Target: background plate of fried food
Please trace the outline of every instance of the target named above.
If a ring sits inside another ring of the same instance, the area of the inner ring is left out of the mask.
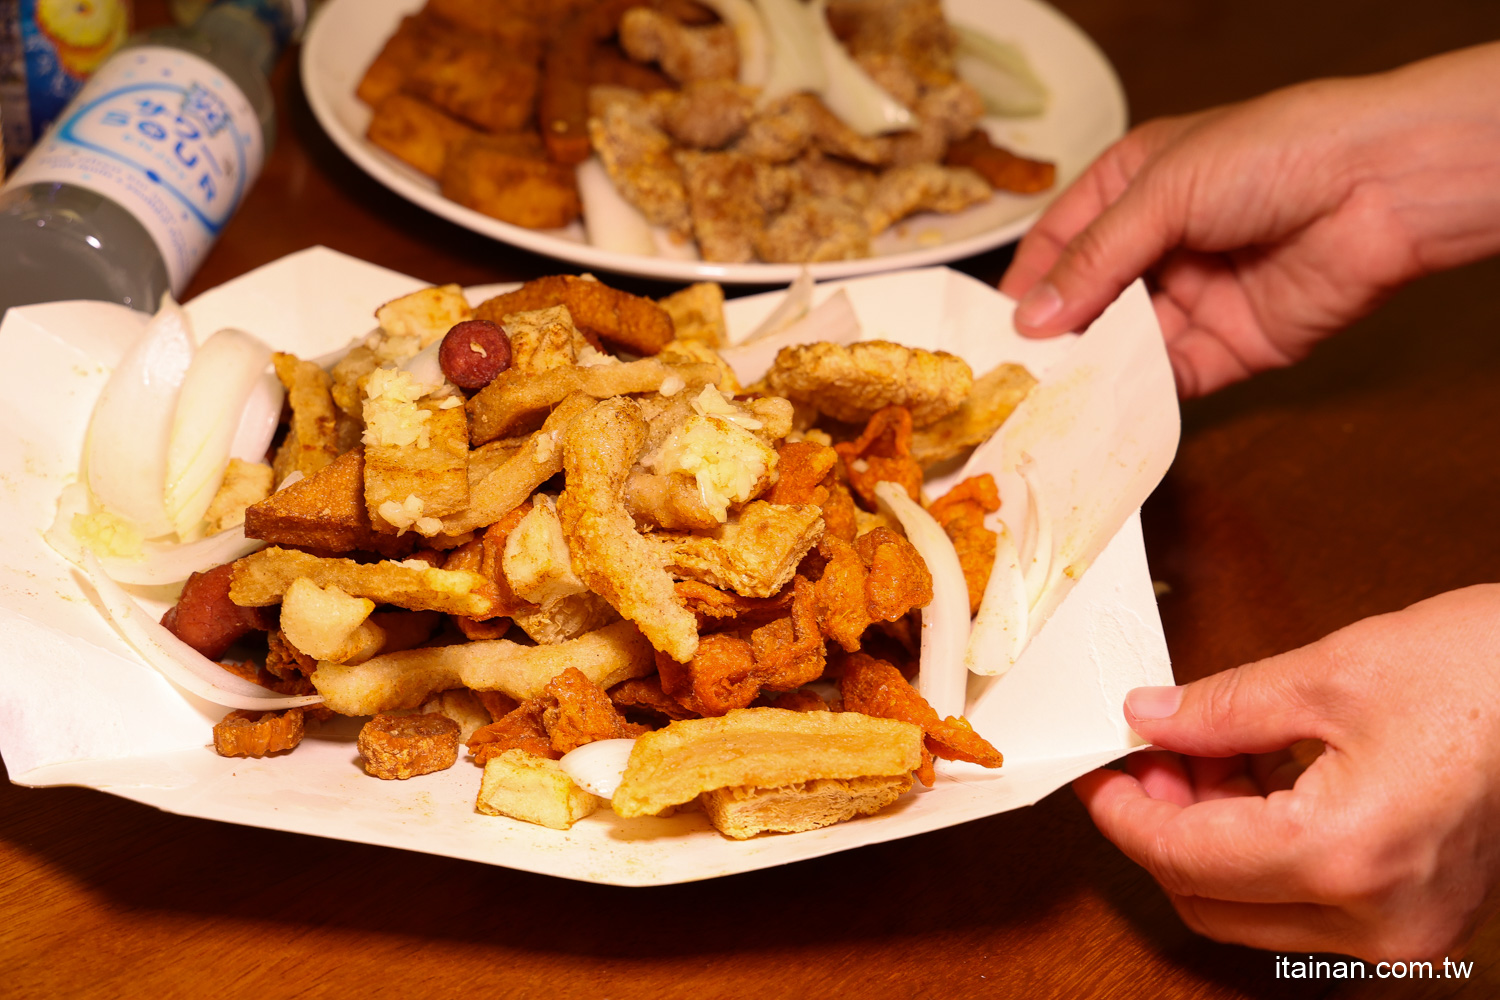
[[[487,236],[591,269],[671,280],[763,284],[791,281],[805,262],[819,280],[948,262],[1018,239],[1049,200],[1126,129],[1125,98],[1108,60],[1076,26],[1040,0],[828,0],[828,20],[868,79],[901,98],[894,110],[878,96],[838,117],[828,109],[852,100],[829,91],[798,91],[768,102],[758,96],[784,86],[773,65],[765,89],[741,85],[767,76],[737,51],[733,32],[704,7],[684,0],[586,0],[582,2],[415,0],[331,0],[315,18],[303,48],[302,77],[313,112],[341,150],[378,181],[428,210]],[[880,119],[853,131],[844,121],[871,114],[905,115],[907,105],[918,111],[895,131],[875,135]],[[802,9],[801,0],[759,0],[762,10]],[[982,33],[958,44],[948,25]]]
[[[266,756],[226,757],[213,752],[229,701],[194,696],[151,668],[106,614],[104,592],[42,539],[77,468],[95,398],[142,323],[137,313],[100,303],[60,303],[12,311],[1,330],[6,347],[35,375],[0,404],[13,433],[0,443],[0,471],[7,483],[0,537],[9,558],[0,570],[0,747],[13,781],[30,786],[83,785],[186,815],[432,853],[581,880],[624,885],[663,884],[724,876],[921,833],[1033,803],[1083,772],[1141,746],[1120,715],[1126,689],[1171,680],[1134,503],[1117,512],[1118,532],[1091,551],[1073,549],[1066,516],[1054,526],[1060,575],[1077,581],[1008,672],[997,669],[1000,645],[980,649],[987,676],[970,676],[956,703],[974,730],[1005,754],[1002,768],[940,759],[932,786],[909,789],[920,744],[897,745],[883,729],[921,730],[876,712],[762,708],[690,721],[691,739],[674,723],[653,731],[656,774],[610,806],[582,795],[539,757],[509,749],[480,767],[452,756],[458,718],[483,727],[495,709],[466,690],[452,706],[443,689],[492,687],[473,671],[498,677],[524,659],[560,704],[567,684],[594,698],[619,678],[583,677],[595,665],[638,660],[633,650],[667,645],[646,618],[609,624],[568,643],[506,644],[498,660],[476,662],[457,645],[410,649],[313,676],[331,706],[341,679],[356,698],[385,697],[379,677],[403,677],[416,659],[439,675],[455,649],[459,679],[421,680],[439,694],[420,716],[391,717],[383,727],[361,718],[334,718],[291,733],[241,734]],[[1085,338],[1027,342],[1010,330],[1010,303],[991,288],[946,268],[935,268],[820,285],[812,301],[853,312],[862,339],[955,353],[980,375],[1012,362],[1038,375],[1037,403],[1003,423],[1021,448],[1040,453],[1048,440],[1076,442],[1042,477],[1022,469],[1022,489],[1056,497],[1068,478],[1114,496],[1124,441],[1148,438],[1153,484],[1175,445],[1176,415],[1170,376],[1145,292],[1129,291]],[[230,323],[305,357],[323,358],[370,333],[375,306],[457,295],[317,247],[291,256],[202,295],[186,308],[200,335]],[[824,790],[825,779],[797,780],[854,754],[878,787],[851,789],[875,797],[875,813],[803,832],[735,838],[735,797],[695,809],[663,810],[690,769],[673,765],[716,748],[730,786],[793,788],[797,795]],[[784,301],[785,292],[728,302],[723,315],[732,341],[756,327]],[[591,474],[566,464],[578,448],[598,448],[601,463],[618,442],[577,416],[562,444],[568,481]],[[339,572],[381,575],[387,597],[433,571],[427,563],[368,561]],[[266,578],[320,557],[272,547],[241,561],[261,574],[246,585],[288,588]],[[452,765],[432,770],[405,749],[440,724]],[[154,619],[179,599],[179,587],[131,586],[129,595]],[[936,500],[964,476],[953,462],[930,468],[921,492]],[[591,421],[607,421],[633,405],[628,394],[592,403]],[[1106,416],[1121,401],[1147,409],[1126,428]],[[711,296],[700,309],[673,312],[675,332],[713,311]],[[1024,504],[1002,463],[995,466],[1006,505]],[[1093,353],[1093,373],[1077,361],[1090,342],[1116,352],[1117,364]],[[566,294],[546,279],[509,294]],[[568,379],[587,380],[593,367],[563,368]],[[604,365],[618,375],[640,362]],[[265,500],[275,508],[295,484]],[[280,628],[294,637],[284,603]],[[539,800],[555,812],[525,812]],[[489,288],[470,297],[497,302]],[[545,370],[527,382],[558,379]],[[382,310],[382,328],[399,322]],[[276,747],[301,737],[291,753]]]

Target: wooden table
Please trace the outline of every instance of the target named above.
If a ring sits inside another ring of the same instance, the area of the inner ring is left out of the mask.
[[[1274,978],[1272,955],[1203,941],[1185,930],[1151,880],[1102,839],[1066,789],[1034,807],[895,843],[707,883],[633,890],[579,884],[452,860],[183,818],[86,790],[29,791],[0,783],[0,996],[301,996],[348,995],[706,998],[759,996],[970,997],[1494,996],[1500,987],[1500,925],[1486,928],[1470,956],[1479,964],[1469,983],[1292,984]],[[1272,373],[1187,407],[1180,457],[1145,509],[1152,574],[1168,585],[1160,611],[1179,678],[1191,678],[1303,643],[1356,619],[1500,574],[1500,407],[1500,260],[1422,281],[1294,370]],[[1312,76],[1375,71],[1439,51],[1500,37],[1500,5],[1472,0],[1320,0],[1232,4],[1209,0],[1057,0],[1099,43],[1119,70],[1136,120],[1237,99]],[[341,156],[312,119],[290,57],[275,74],[282,135],[264,174],[188,292],[195,293],[316,242],[434,281],[474,283],[533,277],[559,266],[452,226],[391,195]],[[988,281],[999,277],[1009,256],[1001,250],[960,265]],[[141,23],[164,21],[162,2],[141,2]]]

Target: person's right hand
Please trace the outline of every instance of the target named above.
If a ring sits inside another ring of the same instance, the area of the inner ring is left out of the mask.
[[[1022,242],[1000,288],[1020,301],[1015,320],[1022,334],[1045,336],[1086,327],[1133,279],[1148,273],[1182,395],[1203,394],[1264,369],[1291,363],[1305,355],[1316,342],[1363,316],[1401,283],[1500,251],[1500,43],[1446,55],[1378,76],[1304,84],[1238,105],[1142,125],[1111,148],[1050,207]]]

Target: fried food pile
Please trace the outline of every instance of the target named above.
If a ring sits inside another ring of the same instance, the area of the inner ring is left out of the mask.
[[[329,369],[283,354],[275,369],[288,388],[289,413],[266,470],[281,488],[242,508],[245,533],[267,547],[191,578],[162,624],[230,672],[283,694],[321,694],[322,705],[280,713],[231,713],[213,733],[220,754],[258,756],[292,751],[304,729],[335,714],[368,718],[357,744],[369,774],[397,781],[453,766],[463,746],[484,770],[478,809],[563,829],[602,805],[554,762],[597,741],[641,739],[643,762],[663,753],[678,763],[652,769],[632,758],[626,816],[700,805],[727,836],[805,829],[881,809],[917,779],[932,784],[934,756],[1000,766],[1000,754],[961,718],[940,719],[909,682],[918,668],[918,613],[934,596],[924,558],[873,501],[874,482],[892,480],[923,500],[915,434],[933,436],[924,460],[942,462],[994,430],[1019,400],[1020,375],[974,377],[961,358],[882,342],[784,349],[761,384],[743,390],[719,356],[723,290],[703,284],[656,303],[585,278],[543,278],[472,308],[456,285],[425,289],[379,307],[379,328]],[[955,541],[976,606],[996,550],[983,518],[999,504],[988,476],[966,481],[930,507]],[[719,767],[724,740],[763,748],[765,766]],[[671,775],[696,758],[692,789]],[[670,793],[654,787],[653,773],[678,782]],[[957,418],[964,434],[934,431]]]
[[[954,213],[988,200],[994,190],[1033,194],[1053,186],[1054,164],[1027,159],[994,145],[981,125],[985,102],[955,71],[956,36],[936,0],[833,0],[827,6],[827,26],[872,83],[912,116],[904,130],[869,136],[853,129],[815,94],[802,91],[779,96],[739,82],[741,53],[733,28],[691,0],[430,0],[418,13],[404,18],[359,82],[357,96],[373,109],[367,139],[436,181],[446,198],[506,222],[539,230],[567,226],[583,211],[574,168],[597,156],[619,196],[678,243],[693,240],[702,259],[723,262],[813,262],[867,257],[874,238],[917,212]]]

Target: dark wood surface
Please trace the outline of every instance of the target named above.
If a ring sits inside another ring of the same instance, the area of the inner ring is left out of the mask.
[[[1201,940],[1185,930],[1151,880],[1099,836],[1067,789],[1034,807],[895,843],[702,884],[635,890],[591,886],[438,858],[177,817],[85,789],[25,790],[0,782],[0,996],[381,996],[385,995],[694,998],[763,996],[956,997],[1488,997],[1500,994],[1500,925],[1486,927],[1469,955],[1479,963],[1469,982],[1298,984],[1274,978],[1272,955]],[[1500,579],[1500,260],[1423,280],[1295,369],[1269,374],[1184,408],[1184,443],[1172,471],[1145,508],[1153,575],[1170,587],[1160,606],[1178,677],[1191,678],[1309,641],[1341,625],[1465,584]],[[1500,5],[1474,0],[1268,0],[1255,4],[1194,0],[1058,0],[1116,64],[1136,120],[1242,98],[1311,76],[1369,72],[1500,35]],[[263,175],[189,291],[196,293],[282,255],[317,242],[429,280],[473,283],[533,277],[559,265],[479,237],[414,208],[361,174],[317,128],[289,57],[275,72],[282,135]],[[961,263],[970,273],[995,281],[1009,258],[1004,250]],[[161,2],[141,3],[142,24],[164,19]]]

